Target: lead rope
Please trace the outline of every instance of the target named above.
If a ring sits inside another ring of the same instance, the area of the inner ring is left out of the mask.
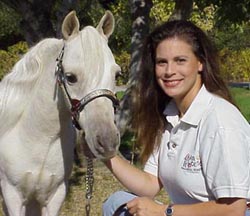
[[[90,211],[92,195],[94,181],[94,177],[93,172],[94,171],[93,164],[93,159],[88,157],[86,157],[87,163],[87,167],[85,179],[86,189],[86,193],[85,198],[86,196],[86,202],[85,206],[86,216],[90,216]]]
[[[132,146],[132,150],[130,164],[133,165],[134,163],[135,149],[135,145],[133,141]]]

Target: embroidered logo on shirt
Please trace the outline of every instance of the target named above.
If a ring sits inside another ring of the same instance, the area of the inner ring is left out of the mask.
[[[200,158],[198,154],[197,155],[193,155],[189,153],[184,157],[183,163],[181,168],[187,171],[194,173],[200,172],[201,170],[201,162]]]

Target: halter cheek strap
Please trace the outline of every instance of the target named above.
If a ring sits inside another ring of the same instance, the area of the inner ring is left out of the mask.
[[[57,76],[57,82],[58,84],[61,88],[70,105],[70,109],[72,118],[72,121],[74,125],[77,129],[81,130],[81,128],[78,122],[80,113],[88,103],[99,97],[105,97],[111,100],[115,108],[119,106],[119,102],[114,93],[111,91],[107,89],[97,89],[89,93],[84,97],[80,100],[76,99],[72,99],[67,89],[65,74],[63,68],[62,64],[65,46],[65,44],[64,44],[62,49],[57,59],[56,58],[57,63],[55,71],[55,75]]]

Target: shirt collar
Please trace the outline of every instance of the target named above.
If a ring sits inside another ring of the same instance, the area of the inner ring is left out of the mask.
[[[175,100],[171,100],[167,105],[163,113],[166,117],[167,121],[172,124],[173,128],[174,127],[179,123],[179,111],[174,101]]]
[[[174,101],[172,99],[167,105],[165,109],[163,114],[167,116],[166,117],[167,121],[171,123],[174,127],[180,121],[184,122],[191,125],[197,126],[201,119],[204,113],[208,108],[208,104],[209,105],[212,98],[212,93],[208,92],[204,85],[203,84],[200,90],[196,96],[188,109],[184,115],[180,120],[179,117],[179,112],[176,105]]]

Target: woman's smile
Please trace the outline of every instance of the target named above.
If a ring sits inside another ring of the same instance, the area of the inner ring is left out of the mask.
[[[172,88],[175,87],[176,87],[181,83],[182,79],[176,79],[172,80],[163,80],[165,87],[171,88],[172,86]]]

